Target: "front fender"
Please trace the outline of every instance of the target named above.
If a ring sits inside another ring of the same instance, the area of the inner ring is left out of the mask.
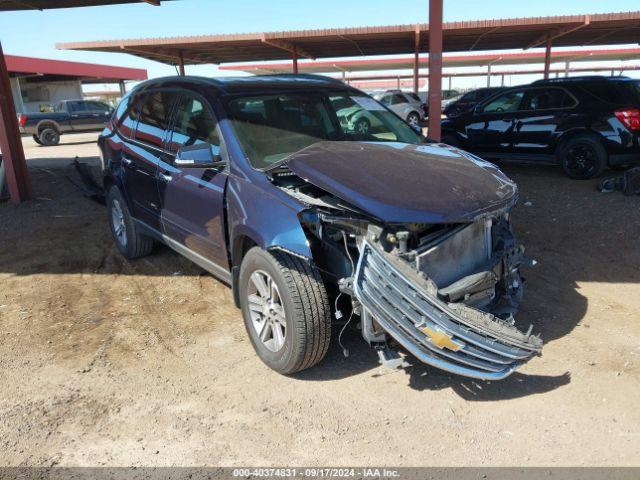
[[[311,259],[312,255],[309,243],[301,224],[298,215],[303,208],[301,204],[279,191],[269,183],[265,185],[253,183],[230,175],[227,187],[227,210],[231,245],[240,237],[247,237],[264,250],[277,248],[307,259]]]

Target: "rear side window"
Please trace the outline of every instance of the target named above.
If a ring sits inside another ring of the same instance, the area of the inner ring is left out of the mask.
[[[169,124],[171,111],[177,96],[176,92],[157,91],[149,93],[144,99],[140,111],[137,129],[136,130],[135,139],[155,147],[161,148],[167,132]]]
[[[77,101],[71,101],[67,102],[67,107],[69,111],[69,112],[76,113],[83,112],[87,110],[85,102]]]
[[[405,103],[408,103],[404,96],[400,94],[394,94],[392,97],[391,101],[391,105],[401,104]]]
[[[551,88],[547,89],[534,89],[526,92],[521,108],[523,110],[534,111],[569,108],[573,107],[576,103],[574,98],[566,91],[560,88]]]
[[[587,83],[579,87],[586,92],[592,97],[603,102],[621,105],[637,104],[640,103],[640,82],[634,82],[620,81],[616,82],[610,81],[611,82]]]
[[[212,145],[215,154],[219,154],[220,140],[216,125],[216,121],[212,114],[202,100],[194,97],[185,95],[181,97],[176,107],[175,119],[169,148],[174,153],[178,151],[180,147],[206,143]]]
[[[128,107],[129,103],[130,97],[124,97],[118,105],[115,111],[113,119],[114,123],[117,124],[121,121]]]
[[[87,110],[103,112],[104,111],[109,111],[110,107],[106,104],[102,102],[94,101],[88,101],[86,102],[85,102]]]
[[[120,123],[119,130],[122,135],[129,138],[133,138],[140,111],[140,107],[141,95],[136,95],[129,98],[128,101],[123,100],[120,104],[116,113],[117,118]]]

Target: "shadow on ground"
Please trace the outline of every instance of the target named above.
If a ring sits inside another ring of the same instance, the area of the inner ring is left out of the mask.
[[[325,359],[317,367],[298,373],[295,378],[306,381],[322,381],[337,380],[372,371],[371,378],[381,378],[387,375],[399,375],[407,377],[409,387],[419,391],[435,391],[449,388],[468,401],[493,401],[508,400],[548,392],[569,384],[571,379],[569,371],[558,376],[529,375],[517,372],[503,380],[490,382],[452,375],[422,363],[410,355],[405,356],[410,366],[403,369],[394,370],[382,367],[379,363],[376,352],[365,343],[357,331],[350,331],[343,336],[343,342],[349,350],[349,356],[345,358],[334,334],[332,345]]]
[[[537,267],[523,272],[527,282],[524,301],[517,321],[523,327],[533,324],[535,332],[541,332],[544,341],[548,343],[569,334],[584,317],[588,306],[588,299],[580,293],[579,282],[637,283],[640,251],[637,247],[637,227],[640,223],[640,211],[637,197],[624,197],[619,194],[604,195],[595,190],[596,181],[579,182],[566,179],[558,168],[522,166],[505,166],[505,170],[520,186],[520,203],[513,213],[514,230],[527,248],[527,253],[538,261]],[[63,173],[30,169],[35,200],[19,206],[5,204],[0,206],[0,272],[18,275],[74,273],[169,276],[179,272],[183,275],[202,275],[202,270],[166,248],[158,248],[154,255],[129,263],[118,255],[110,235],[105,208],[87,199]],[[462,398],[479,401],[509,399],[553,390],[569,383],[570,374],[546,377],[516,374],[501,382],[478,382],[447,375],[414,361],[415,365],[397,374],[408,375],[410,386],[418,390],[454,389]],[[357,335],[350,333],[344,338],[352,354],[345,360],[335,338],[327,358],[317,367],[296,377],[302,380],[317,381],[340,379],[378,368],[377,356]]]

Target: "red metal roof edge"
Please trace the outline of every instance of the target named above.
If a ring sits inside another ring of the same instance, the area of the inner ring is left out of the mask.
[[[70,61],[38,58],[12,55],[4,55],[8,71],[12,73],[24,73],[54,75],[81,77],[88,77],[109,80],[145,80],[148,78],[146,69],[141,69]]]
[[[529,58],[545,58],[545,51],[535,51],[482,54],[443,54],[443,60],[463,60],[472,59],[485,62],[498,59],[503,60]],[[308,66],[320,67],[325,66],[362,65],[382,65],[391,64],[401,61],[408,61],[413,62],[414,55],[390,58],[372,59],[305,61],[298,61],[299,69]],[[604,49],[571,50],[552,51],[552,61],[554,56],[569,56],[573,55],[586,56],[595,56],[599,53],[610,54],[640,53],[640,47],[628,47],[624,48]],[[259,69],[286,68],[290,67],[291,61],[272,63],[265,62],[257,63],[249,63],[219,66],[219,70],[241,71],[252,69]],[[419,59],[420,63],[428,62],[428,55],[420,55]]]

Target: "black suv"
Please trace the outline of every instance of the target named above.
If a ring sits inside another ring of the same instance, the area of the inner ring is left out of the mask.
[[[501,91],[505,91],[505,87],[488,87],[477,89],[467,92],[455,101],[449,104],[443,109],[443,113],[450,118],[454,117],[472,109],[477,104]]]
[[[630,164],[640,160],[640,82],[626,77],[605,77],[595,76],[567,78],[539,81],[527,86],[514,87],[492,96],[469,111],[443,122],[443,141],[470,151],[480,153],[487,158],[509,159],[560,164],[569,178],[586,179],[599,175],[606,167]]]

